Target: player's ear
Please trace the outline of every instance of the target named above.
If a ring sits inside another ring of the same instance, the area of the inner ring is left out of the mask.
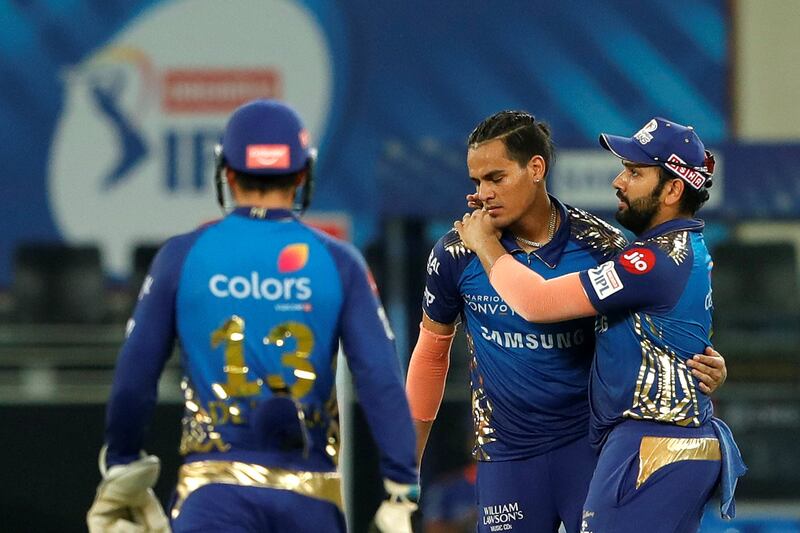
[[[226,182],[227,180],[228,185],[232,187],[236,182],[236,176],[235,171],[228,167],[226,167],[225,172]]]
[[[668,206],[675,206],[679,204],[685,188],[685,183],[682,179],[676,178],[671,180],[669,184],[665,188],[664,204]]]
[[[544,159],[541,155],[535,155],[530,158],[526,167],[528,172],[536,183],[540,182],[545,176],[547,168],[546,167],[546,163]]]

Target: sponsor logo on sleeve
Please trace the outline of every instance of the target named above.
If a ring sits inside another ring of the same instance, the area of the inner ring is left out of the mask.
[[[620,265],[628,272],[635,275],[642,275],[652,270],[656,263],[656,256],[651,250],[644,248],[633,248],[623,253],[619,261]]]
[[[599,299],[602,300],[622,289],[623,285],[615,269],[614,261],[608,261],[595,268],[588,271],[589,279]]]
[[[434,274],[439,275],[440,262],[436,256],[434,255],[434,251],[432,250],[429,256],[427,263],[427,272],[429,276]]]
[[[426,285],[424,292],[424,297],[426,306],[430,306],[435,300],[436,299],[435,297],[429,290]]]

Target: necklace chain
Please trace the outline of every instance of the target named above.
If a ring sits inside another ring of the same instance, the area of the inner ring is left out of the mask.
[[[551,205],[550,215],[548,225],[548,236],[546,241],[540,242],[529,240],[518,236],[512,233],[516,241],[534,248],[540,248],[542,247],[553,239],[555,231],[556,219],[556,209],[552,202]]]

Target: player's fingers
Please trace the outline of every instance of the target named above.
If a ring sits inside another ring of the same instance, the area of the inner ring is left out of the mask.
[[[711,395],[712,391],[708,386],[701,382],[700,382],[698,386],[701,392],[702,392],[707,395]]]
[[[720,384],[726,380],[726,371],[723,358],[719,358],[699,355],[695,355],[693,359],[687,361],[687,365],[694,369],[696,369],[703,373],[711,376],[717,384]]]
[[[720,379],[722,375],[720,370],[704,364],[698,361],[694,360],[690,360],[690,362],[687,361],[687,366],[690,366],[693,370],[693,374],[695,371],[697,372],[710,377],[712,380],[716,381]]]
[[[712,347],[708,346],[704,352],[706,356],[710,356],[720,358],[722,358],[722,355]]]
[[[715,381],[710,375],[703,373],[696,369],[692,369],[692,373],[701,383],[706,385],[710,387],[710,386],[714,385]]]
[[[469,208],[474,209],[483,207],[483,203],[479,200],[477,194],[472,193],[466,195],[467,204]]]
[[[693,357],[692,361],[703,364],[704,365],[721,371],[725,367],[724,360],[720,357],[714,356],[710,356],[697,354]]]

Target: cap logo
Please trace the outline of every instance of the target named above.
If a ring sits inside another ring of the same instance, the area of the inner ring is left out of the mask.
[[[300,143],[303,148],[308,148],[310,140],[309,132],[305,129],[301,129],[298,135],[298,138]]]
[[[677,163],[681,165],[687,165],[680,157],[673,153],[670,156],[665,164],[665,166],[683,179],[696,190],[700,190],[706,181],[706,177],[704,176],[698,171],[694,169],[670,163]]]
[[[290,166],[290,146],[282,143],[277,145],[248,145],[246,151],[246,169],[288,169]]]
[[[651,133],[657,129],[658,125],[657,121],[653,119],[648,123],[633,136],[640,144],[644,145],[648,143],[654,139]]]

